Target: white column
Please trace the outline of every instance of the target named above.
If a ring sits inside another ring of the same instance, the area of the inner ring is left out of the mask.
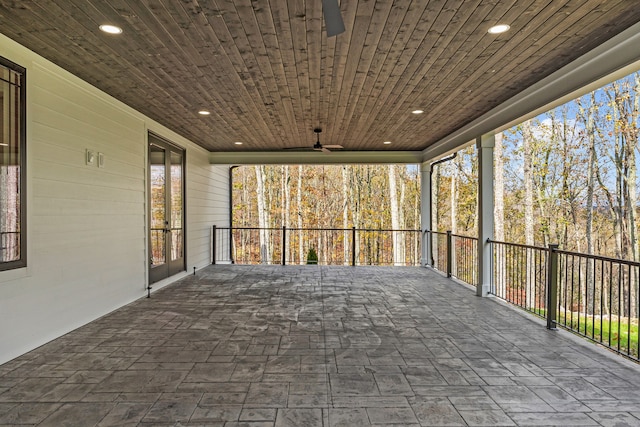
[[[478,178],[478,278],[477,295],[483,297],[488,295],[490,288],[493,257],[491,251],[491,247],[487,240],[493,238],[494,214],[493,173],[493,150],[495,142],[495,138],[493,134],[487,134],[476,139],[478,158],[479,171]]]
[[[424,231],[432,231],[431,217],[432,197],[431,168],[431,162],[426,162],[421,164],[421,219],[422,241],[422,253],[421,266],[431,266],[431,256],[429,248],[431,247],[431,236]]]

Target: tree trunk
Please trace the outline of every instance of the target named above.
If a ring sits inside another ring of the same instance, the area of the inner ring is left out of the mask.
[[[578,98],[577,103],[580,115],[584,124],[588,141],[589,158],[588,162],[586,206],[586,220],[585,229],[587,252],[589,254],[593,254],[593,211],[595,183],[597,163],[595,121],[594,117],[596,105],[595,92],[592,92],[589,107],[586,111]],[[586,269],[586,278],[587,288],[591,287],[594,281],[594,271],[592,262],[587,262]],[[598,298],[602,299],[603,295],[594,295],[594,298]],[[599,307],[593,307],[594,314],[598,311]]]
[[[393,257],[393,264],[396,266],[403,265],[403,260],[400,238],[401,234],[398,230],[400,230],[399,211],[397,196],[397,189],[396,180],[395,165],[388,165],[389,187],[389,193],[391,212],[392,243]]]
[[[299,164],[298,168],[297,187],[296,186],[297,192],[296,196],[297,208],[297,217],[298,239],[298,252],[299,264],[305,264],[305,254],[303,230],[303,218],[302,195],[302,186],[303,166]]]
[[[354,199],[355,207],[354,205],[353,220],[353,224],[356,228],[360,228],[361,222],[361,208],[360,203],[362,195],[361,188],[361,184],[362,166],[354,166],[352,170],[353,171],[352,178],[352,188],[354,188],[356,192]],[[360,243],[361,237],[356,233],[355,251],[356,263],[360,263],[361,247]]]
[[[503,133],[499,133],[495,135],[494,156],[494,240],[501,241],[503,242],[505,238],[504,227],[504,173],[503,142]]]
[[[504,161],[503,154],[504,150],[503,143],[503,134],[498,132],[495,136],[494,153],[494,240],[502,242],[505,242],[504,223]],[[497,266],[495,273],[496,286],[495,291],[497,295],[503,298],[506,296],[506,284],[504,272],[504,267],[506,266],[504,252],[501,248],[496,254],[496,260]]]
[[[438,165],[433,172],[435,176],[433,179],[432,196],[432,212],[431,225],[432,231],[440,231],[439,224],[439,199],[441,175],[441,165]],[[430,255],[432,265],[442,269],[442,265],[437,265],[439,251],[438,244],[439,240],[438,235],[432,234],[431,239]]]
[[[524,205],[525,245],[534,246],[534,229],[533,206],[534,202],[533,193],[533,138],[530,121],[526,121],[522,125],[523,142],[524,164],[524,184],[525,190]],[[533,307],[534,299],[534,288],[532,279],[534,268],[532,264],[533,260],[531,255],[531,251],[526,249],[526,261],[525,296],[525,308],[529,309]]]
[[[290,179],[289,172],[289,166],[287,165],[282,166],[283,171],[282,175],[283,175],[282,183],[283,181],[283,193],[284,203],[281,205],[284,206],[283,219],[283,226],[288,229],[290,226],[290,212],[291,208],[290,191],[289,183]],[[287,248],[290,248],[292,239],[291,239],[290,235],[285,244],[282,249],[282,250],[285,255],[285,259],[290,260],[290,253],[287,253]]]
[[[458,180],[459,170],[458,168],[462,152],[450,164],[451,169],[450,192],[450,229],[453,234],[457,233],[458,229],[457,225],[458,221],[457,207],[459,194],[458,193]]]
[[[347,166],[342,166],[342,191],[343,207],[342,205],[343,223],[342,221],[344,231],[343,232],[343,261],[344,265],[349,265],[350,261],[349,254],[351,247],[349,243],[350,239],[350,234],[347,230],[349,225],[348,222],[349,190],[348,189],[348,173]]]
[[[271,255],[270,246],[271,246],[269,230],[265,229],[269,226],[269,215],[266,208],[265,199],[264,174],[264,166],[255,166],[256,175],[257,191],[258,219],[259,229],[260,261],[262,263],[271,264]]]
[[[406,227],[404,209],[405,211],[405,181],[403,178],[402,174],[400,174],[400,187],[399,210],[399,228],[404,230]],[[407,263],[406,254],[407,249],[406,246],[407,241],[405,232],[400,232],[399,242],[401,253],[401,261],[404,265]]]
[[[637,202],[637,186],[636,151],[638,143],[638,133],[637,122],[639,111],[637,92],[640,88],[640,77],[636,72],[635,79],[635,87],[632,87],[631,82],[613,83],[613,100],[614,116],[617,120],[614,128],[620,143],[623,160],[623,172],[621,176],[623,181],[624,213],[623,222],[627,232],[623,238],[626,243],[625,258],[636,262],[638,258],[637,251],[638,246],[637,239],[637,220],[636,216]],[[629,317],[631,312],[635,313],[637,274],[634,268],[634,274],[630,275],[623,285],[624,301],[622,314]]]
[[[414,193],[413,226],[413,230],[422,230],[421,218],[420,211],[420,206],[421,202],[420,197],[421,193],[420,180],[417,178],[415,184],[416,188]],[[414,245],[414,258],[416,265],[420,265],[421,259],[421,255],[422,251],[421,246],[423,246],[417,242],[424,242],[422,237],[422,233],[419,233]]]

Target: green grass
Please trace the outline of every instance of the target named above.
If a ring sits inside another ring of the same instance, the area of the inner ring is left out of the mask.
[[[631,326],[628,318],[621,318],[618,326],[618,316],[610,316],[611,322],[610,326],[608,317],[602,318],[602,327],[601,329],[600,317],[569,312],[565,313],[562,309],[558,314],[556,321],[558,325],[569,329],[612,348],[618,351],[618,342],[620,345],[620,352],[627,354],[637,359],[639,358],[638,350],[639,328],[637,319],[631,319]],[[546,319],[546,309],[540,308],[534,308],[527,311]]]
[[[557,322],[579,333],[611,347],[617,350],[619,345],[620,351],[631,355],[638,358],[638,325],[637,320],[632,319],[631,325],[628,318],[620,318],[619,324],[617,315],[603,318],[601,323],[600,317],[587,316],[580,314],[567,312],[565,317],[565,312],[560,312],[558,317]]]

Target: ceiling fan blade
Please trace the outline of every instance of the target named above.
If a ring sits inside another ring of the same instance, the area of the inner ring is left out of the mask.
[[[344,32],[345,30],[344,23],[342,18],[339,4],[337,0],[322,0],[323,9],[323,13],[325,22],[327,37],[335,36]]]
[[[340,145],[332,145],[328,144],[330,145],[323,145],[323,147],[333,149],[343,149],[344,147]]]
[[[331,153],[331,151],[327,148],[325,147],[327,146],[323,146],[320,150],[325,153]]]

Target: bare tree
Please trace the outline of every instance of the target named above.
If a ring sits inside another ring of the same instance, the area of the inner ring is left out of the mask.
[[[297,216],[298,238],[298,253],[299,263],[302,264],[305,262],[305,254],[303,244],[303,218],[302,195],[302,186],[303,166],[299,164],[298,169],[297,184],[296,188],[297,190],[296,196],[297,208]]]
[[[264,170],[264,166],[255,166],[257,189],[256,193],[258,209],[258,225],[260,229],[259,233],[260,247],[260,255],[261,263],[271,264],[271,251],[270,232],[266,229],[270,226],[269,213],[265,201]]]
[[[450,185],[450,230],[454,235],[459,231],[457,226],[458,220],[457,209],[459,197],[458,192],[458,177],[461,166],[462,156],[458,155],[449,165],[451,170]]]
[[[534,215],[533,206],[534,202],[533,149],[533,137],[530,120],[522,123],[523,149],[523,153],[524,157],[523,168],[524,187],[525,191],[524,202],[525,244],[529,246],[534,246]],[[527,249],[526,264],[525,292],[526,308],[532,308],[534,301],[534,284],[532,279],[533,273],[531,250]]]
[[[403,254],[404,252],[403,243],[401,240],[401,234],[398,230],[400,229],[399,212],[396,177],[395,165],[388,165],[389,189],[389,195],[391,210],[392,239],[393,249],[393,262],[396,266],[404,264],[404,258]]]
[[[504,179],[503,134],[500,132],[495,135],[494,152],[494,240],[505,242],[504,227]],[[502,268],[505,264],[504,259],[504,252],[501,250],[497,252],[496,261],[499,267],[495,269],[495,280],[497,285],[495,291],[498,296],[504,297],[506,294],[506,283]]]
[[[350,248],[348,244],[349,238],[349,233],[350,232],[346,231],[349,225],[348,223],[349,203],[348,178],[348,172],[346,164],[345,166],[342,166],[342,194],[343,204],[342,209],[343,229],[345,230],[343,233],[343,245],[344,265],[348,265],[350,261],[349,258],[349,252]]]

